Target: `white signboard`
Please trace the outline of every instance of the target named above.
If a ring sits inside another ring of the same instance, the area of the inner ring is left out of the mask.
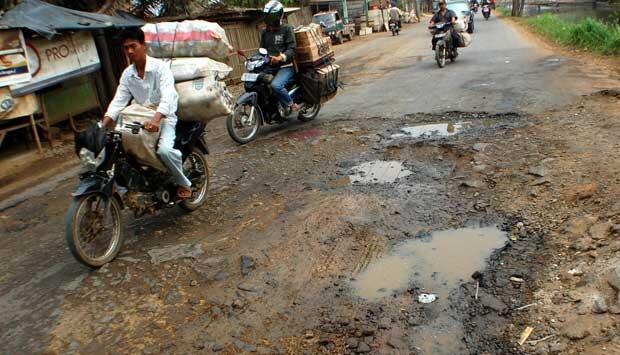
[[[21,95],[33,92],[69,79],[97,71],[100,67],[98,53],[91,33],[83,31],[54,37],[51,41],[40,37],[26,40],[30,70],[33,79],[28,82],[11,86],[12,91],[14,95]]]

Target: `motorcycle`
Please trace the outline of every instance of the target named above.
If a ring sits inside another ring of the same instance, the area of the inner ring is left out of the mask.
[[[485,19],[488,20],[490,16],[491,12],[491,9],[489,5],[488,4],[484,4],[482,8],[482,13]]]
[[[232,139],[241,144],[249,143],[256,138],[260,127],[265,124],[276,124],[287,122],[292,114],[288,108],[283,107],[270,85],[274,78],[274,74],[268,65],[270,58],[266,49],[261,48],[256,54],[249,58],[241,51],[237,51],[245,60],[246,71],[241,78],[246,92],[239,97],[233,114],[228,117],[226,121],[227,130]],[[321,103],[312,104],[305,101],[299,84],[296,79],[287,89],[294,103],[302,106],[296,117],[303,122],[308,122],[317,117],[321,108]]]
[[[192,183],[192,197],[182,200],[177,197],[177,187],[170,173],[138,162],[138,158],[126,151],[128,135],[137,135],[145,127],[138,122],[119,122],[113,131],[107,131],[100,126],[94,127],[85,133],[76,134],[76,152],[87,171],[79,176],[79,186],[72,195],[73,200],[67,213],[65,237],[71,252],[77,260],[92,268],[98,268],[113,260],[119,252],[123,243],[123,223],[121,213],[122,209],[127,208],[133,211],[136,217],[178,205],[188,212],[198,209],[206,200],[209,182],[208,168],[206,158],[208,151],[204,135],[206,123],[179,121],[176,126],[176,135],[175,148],[182,152],[183,166],[185,175]]]
[[[394,36],[400,35],[399,34],[400,27],[399,29],[398,21],[390,20],[390,29],[392,33],[393,37]]]
[[[455,61],[458,55],[457,49],[452,37],[452,24],[448,23],[439,23],[430,27],[433,37],[433,41],[435,44],[435,58],[437,63],[440,68],[444,68],[447,59],[453,62]]]

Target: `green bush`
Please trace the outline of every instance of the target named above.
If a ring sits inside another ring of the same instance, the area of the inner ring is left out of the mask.
[[[528,24],[537,32],[552,39],[558,43],[564,45],[576,47],[607,55],[620,55],[620,26],[616,25],[608,25],[596,19],[589,18],[576,22],[570,22],[562,19],[556,15],[550,14],[545,14],[533,17],[527,19]]]

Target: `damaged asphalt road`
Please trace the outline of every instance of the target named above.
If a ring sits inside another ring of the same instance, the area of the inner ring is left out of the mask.
[[[0,351],[10,353],[272,353],[472,354],[575,353],[614,350],[620,329],[613,319],[612,288],[593,276],[612,265],[620,213],[611,208],[616,187],[618,118],[608,114],[618,99],[612,95],[577,97],[584,84],[562,93],[556,102],[552,93],[541,99],[519,96],[534,107],[563,105],[568,96],[576,101],[560,110],[531,113],[514,105],[483,109],[456,109],[444,107],[443,82],[437,82],[438,98],[419,99],[424,108],[411,109],[411,97],[381,96],[375,90],[388,87],[395,81],[380,59],[344,73],[351,86],[327,106],[317,121],[267,129],[258,141],[246,146],[234,146],[226,136],[222,124],[210,129],[215,153],[209,159],[212,176],[210,203],[191,215],[176,209],[135,220],[128,214],[124,248],[119,258],[99,270],[90,272],[72,259],[63,241],[63,220],[75,180],[62,181],[52,191],[0,212],[2,235],[0,253]],[[356,52],[387,54],[396,47],[387,36],[342,46],[343,64],[352,68]],[[575,236],[551,238],[565,229],[569,220],[591,214],[584,224],[610,223],[586,244]],[[481,47],[472,48],[438,75],[460,80],[464,70],[481,71],[475,60],[490,57]],[[427,39],[419,25],[405,27],[400,48],[428,55]],[[507,31],[516,38],[513,47],[533,47],[496,19],[478,26],[480,39],[491,31]],[[586,303],[593,290],[600,290],[607,311],[577,310],[571,306]],[[454,92],[457,106],[478,99],[479,92]],[[422,59],[413,68],[423,68],[422,77],[438,71],[430,60]],[[577,318],[600,324],[586,332],[571,325]],[[563,65],[539,72],[551,76],[572,69],[566,60]],[[410,80],[397,83],[421,91],[415,69]],[[567,277],[563,265],[581,266],[581,276]],[[522,347],[516,344],[527,325],[535,329]],[[507,91],[517,91],[523,81],[506,80]],[[379,74],[366,84],[362,78],[372,72]],[[546,53],[531,54],[528,58],[545,58]]]

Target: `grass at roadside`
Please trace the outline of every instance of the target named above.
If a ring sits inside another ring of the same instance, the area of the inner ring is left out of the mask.
[[[501,16],[508,17],[506,16],[511,16],[511,9],[510,9],[503,7],[499,7],[499,5],[496,9],[496,13],[497,11]]]
[[[545,14],[528,18],[523,21],[528,25],[536,32],[544,36],[549,38],[562,45],[580,48],[589,51],[607,55],[620,55],[620,26],[616,25],[609,25],[595,19],[589,18],[576,22],[571,22],[552,14]]]

